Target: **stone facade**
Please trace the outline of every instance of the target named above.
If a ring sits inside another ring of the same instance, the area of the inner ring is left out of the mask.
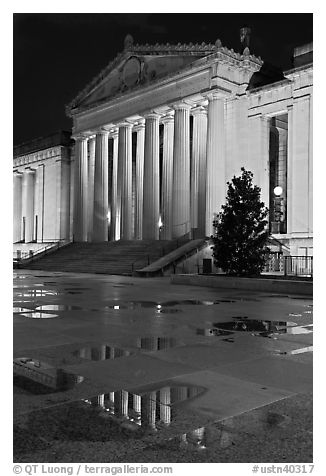
[[[44,201],[42,238],[72,237],[76,241],[102,241],[122,239],[173,239],[187,234],[195,238],[211,235],[214,216],[225,201],[227,182],[244,167],[253,172],[255,183],[261,187],[263,200],[270,209],[270,224],[273,235],[289,246],[292,255],[312,254],[312,45],[295,49],[293,69],[273,77],[263,61],[250,53],[247,46],[241,55],[223,46],[218,39],[215,44],[163,45],[135,45],[128,35],[124,49],[76,98],[66,109],[73,122],[74,152],[69,155],[69,148],[58,146],[27,155],[17,155],[14,160],[15,180],[15,240],[22,239],[22,221],[26,240],[39,239],[39,218],[36,232],[31,220],[32,215],[39,217],[40,195],[40,183],[44,184],[44,197],[51,194],[51,198]],[[51,183],[46,182],[39,170],[43,170],[44,177],[52,176]]]

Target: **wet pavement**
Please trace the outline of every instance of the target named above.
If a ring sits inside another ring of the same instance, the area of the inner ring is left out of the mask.
[[[19,270],[14,272],[14,461],[21,462],[252,462],[312,462],[312,367],[313,345],[313,302],[309,297],[174,285],[166,278],[149,279],[111,276]]]

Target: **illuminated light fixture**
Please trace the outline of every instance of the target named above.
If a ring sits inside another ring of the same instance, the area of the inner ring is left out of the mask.
[[[158,227],[160,228],[164,225],[163,224],[161,217],[160,215],[158,223]]]
[[[161,304],[157,305],[157,309],[161,309],[163,307],[160,305]]]
[[[273,191],[275,196],[277,196],[278,197],[282,195],[283,191],[283,190],[281,186],[276,186]]]
[[[109,223],[111,220],[111,211],[109,210],[107,214],[107,219]]]
[[[116,305],[113,307],[115,310],[119,310],[120,308],[120,306]]]

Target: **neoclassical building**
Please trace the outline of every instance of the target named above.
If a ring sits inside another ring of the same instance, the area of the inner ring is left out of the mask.
[[[213,44],[137,45],[129,34],[125,39],[124,50],[67,106],[67,114],[71,117],[73,145],[62,137],[53,144],[36,151],[24,150],[14,154],[14,241],[41,242],[69,238],[80,242],[101,242],[110,240],[173,239],[186,235],[197,238],[211,235],[214,216],[225,202],[227,183],[243,166],[254,173],[254,182],[261,187],[263,200],[270,210],[270,226],[272,234],[289,247],[292,255],[312,255],[312,44],[296,48],[293,57],[293,69],[282,73],[265,64],[261,58],[252,55],[245,43],[241,54],[227,48],[218,40]]]

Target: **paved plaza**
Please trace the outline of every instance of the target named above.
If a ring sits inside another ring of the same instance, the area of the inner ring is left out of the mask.
[[[117,276],[14,270],[14,362],[21,363],[21,358],[32,359],[33,371],[23,362],[20,375],[14,374],[14,462],[312,462],[312,366],[313,306],[311,297],[173,285],[168,277],[149,279]]]

